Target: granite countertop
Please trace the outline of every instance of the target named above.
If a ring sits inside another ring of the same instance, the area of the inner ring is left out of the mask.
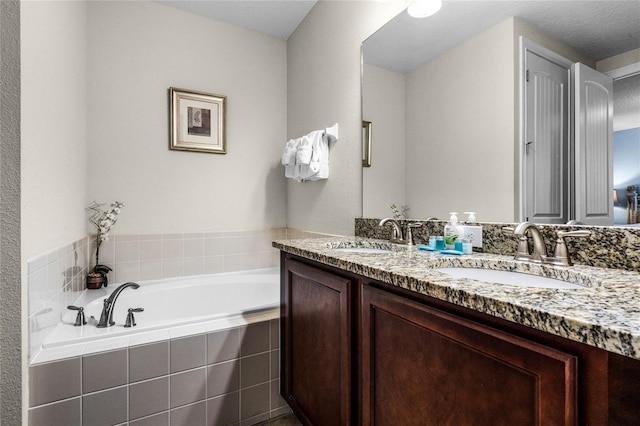
[[[457,256],[418,250],[416,246],[411,247],[391,244],[387,241],[355,237],[334,237],[275,241],[272,246],[283,251],[409,290],[566,338],[640,360],[640,276],[637,272],[582,266],[561,267],[535,264],[514,260],[512,256],[479,253]],[[556,289],[514,286],[453,277],[433,269],[445,267],[474,267],[521,272],[561,279],[585,286],[580,289]],[[366,247],[388,249],[392,253],[355,253],[336,250],[350,247]]]

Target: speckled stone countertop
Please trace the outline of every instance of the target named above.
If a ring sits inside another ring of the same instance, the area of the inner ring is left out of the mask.
[[[513,260],[512,256],[482,253],[460,256],[443,255],[437,252],[420,251],[416,248],[392,244],[387,241],[356,237],[334,237],[275,241],[272,246],[283,251],[409,290],[566,338],[640,360],[640,276],[637,272],[578,265],[568,267],[548,266]],[[580,289],[554,289],[506,285],[452,277],[433,269],[446,267],[476,267],[527,273],[565,280],[585,287]],[[355,253],[336,250],[350,247],[367,247],[391,250],[391,253]]]

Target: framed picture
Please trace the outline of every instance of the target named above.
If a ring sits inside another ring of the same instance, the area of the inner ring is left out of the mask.
[[[174,88],[169,88],[170,100],[170,149],[188,151],[222,154],[226,154],[226,135],[225,129],[226,107],[226,97],[217,95]]]
[[[363,121],[362,124],[362,167],[371,167],[371,131],[372,123],[368,121]]]

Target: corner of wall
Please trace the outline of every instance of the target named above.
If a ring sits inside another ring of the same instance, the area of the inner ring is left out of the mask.
[[[0,260],[2,279],[0,285],[0,380],[0,424],[22,424],[24,420],[22,392],[26,377],[23,371],[24,346],[23,341],[22,300],[23,288],[16,283],[21,283],[21,222],[20,189],[21,185],[20,152],[21,85],[20,72],[20,11],[21,3],[17,1],[1,1],[0,6],[0,76],[0,139],[2,143],[0,150],[0,211],[2,218],[0,225]]]
[[[289,138],[301,136],[309,131],[336,123],[340,124],[340,140],[331,147],[329,179],[325,181],[300,183],[287,181],[287,223],[289,227],[314,231],[349,235],[353,233],[353,218],[362,215],[361,116],[360,64],[361,42],[406,6],[400,2],[387,3],[363,2],[331,2],[319,1],[288,40],[287,47],[287,129]],[[331,28],[331,37],[327,37],[327,28]]]

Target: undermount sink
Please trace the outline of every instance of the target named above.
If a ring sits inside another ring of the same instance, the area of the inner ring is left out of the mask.
[[[529,287],[560,289],[585,289],[583,286],[557,279],[517,272],[498,270],[475,268],[452,267],[450,268],[439,268],[433,270],[446,274],[455,278],[464,278],[493,283]]]
[[[373,254],[386,254],[393,253],[393,251],[384,249],[377,248],[357,247],[355,248],[339,248],[333,249],[336,251],[348,253]]]

